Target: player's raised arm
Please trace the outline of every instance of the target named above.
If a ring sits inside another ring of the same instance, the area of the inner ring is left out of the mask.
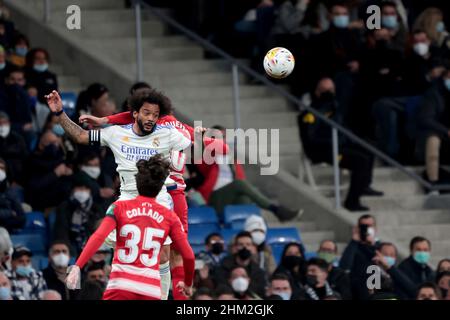
[[[59,94],[55,89],[50,94],[45,96],[50,109],[57,117],[60,124],[63,128],[66,134],[74,141],[79,144],[89,144],[89,131],[85,130],[75,123],[65,114],[63,110],[63,106],[61,98]]]

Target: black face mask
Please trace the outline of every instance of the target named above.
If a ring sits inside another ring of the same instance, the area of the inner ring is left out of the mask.
[[[213,244],[212,245],[211,252],[216,255],[218,255],[222,253],[224,249],[224,247],[222,243],[217,243],[217,242]]]
[[[443,298],[447,297],[448,291],[448,289],[440,288],[442,295]]]
[[[290,270],[297,266],[300,266],[303,260],[302,257],[298,256],[294,256],[290,255],[292,256],[284,256],[282,259],[282,265],[288,269]]]
[[[247,248],[244,248],[240,249],[237,253],[238,257],[242,260],[246,260],[250,258],[251,257],[251,253]]]
[[[318,281],[316,276],[308,275],[307,275],[305,280],[307,285],[313,288],[317,287]]]

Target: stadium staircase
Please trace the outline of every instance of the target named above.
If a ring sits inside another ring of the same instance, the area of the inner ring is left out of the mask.
[[[31,39],[33,45],[41,45],[48,49],[54,60],[50,68],[58,74],[62,90],[78,92],[84,85],[94,82],[104,82],[111,90],[119,104],[126,95],[128,88],[136,80],[135,25],[134,10],[124,8],[124,0],[51,0],[51,17],[49,25],[42,22],[44,1],[30,0],[7,0],[15,22]],[[301,206],[306,210],[301,220],[288,223],[279,223],[269,212],[262,213],[271,226],[296,226],[301,232],[301,238],[308,251],[316,250],[320,241],[326,239],[336,239],[340,252],[350,238],[352,226],[360,214],[334,209],[330,192],[333,181],[332,168],[324,166],[307,166],[318,188],[313,188],[305,182],[300,183],[298,177],[301,152],[296,119],[297,112],[282,98],[263,86],[250,85],[242,73],[240,91],[243,128],[280,128],[280,172],[274,176],[259,176],[259,170],[252,165],[246,168],[249,178],[267,194],[290,206]],[[202,119],[204,127],[219,124],[232,128],[234,124],[231,67],[221,59],[205,60],[202,48],[181,35],[172,33],[159,20],[143,10],[143,39],[144,79],[155,87],[163,89],[172,99],[180,117],[191,120]],[[363,199],[371,208],[378,221],[381,239],[391,241],[397,244],[402,255],[408,255],[408,242],[414,235],[422,235],[432,240],[433,245],[432,262],[434,266],[441,257],[450,257],[450,196],[426,196],[414,182],[394,169],[375,169],[374,187],[386,192],[386,197]],[[66,7],[75,2],[81,7],[81,30],[67,30],[66,25]],[[343,170],[343,196],[348,186],[348,174]]]

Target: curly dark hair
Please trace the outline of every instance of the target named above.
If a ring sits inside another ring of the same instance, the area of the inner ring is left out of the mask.
[[[160,116],[168,115],[172,113],[172,103],[170,99],[160,91],[154,89],[150,89],[139,93],[135,93],[129,96],[128,100],[128,104],[131,108],[132,112],[133,111],[139,112],[144,103],[154,104],[159,106],[160,110]]]
[[[138,172],[136,176],[137,189],[140,195],[153,198],[157,196],[161,189],[164,184],[165,180],[169,174],[169,169],[170,163],[159,154],[152,157],[148,160],[141,159],[137,163]]]

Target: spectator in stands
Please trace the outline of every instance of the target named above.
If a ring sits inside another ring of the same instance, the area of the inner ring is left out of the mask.
[[[95,110],[103,109],[105,105],[109,104],[109,91],[107,87],[102,84],[98,83],[94,83],[90,85],[86,89],[79,93],[77,100],[76,107],[76,111],[77,115],[76,120],[81,115],[86,114],[90,114],[94,115]]]
[[[351,211],[366,211],[370,209],[361,204],[360,197],[364,195],[380,196],[384,193],[375,190],[370,187],[372,178],[374,161],[373,156],[365,151],[345,141],[344,137],[340,137],[339,142],[340,161],[339,162],[340,167],[346,168],[352,171],[349,191],[344,204],[345,208]],[[332,142],[331,127],[314,117],[311,112],[301,113],[298,117],[298,121],[300,129],[300,134],[305,153],[313,163],[333,163],[332,152]],[[327,117],[339,123],[342,123],[342,115],[337,104],[335,97],[336,90],[333,81],[329,78],[323,78],[318,83],[312,98],[311,107],[322,113]]]
[[[79,170],[74,176],[75,178],[79,177],[81,179],[85,180],[89,185],[92,191],[92,195],[95,203],[99,204],[105,211],[114,200],[114,189],[110,186],[105,186],[105,178],[103,174],[102,175],[102,170],[99,156],[93,152],[89,152],[84,154],[79,162]]]
[[[397,250],[395,246],[391,243],[384,242],[380,244],[373,261],[375,264],[382,268],[383,272],[383,276],[388,277],[391,279],[390,283],[392,290],[399,298],[404,299],[414,299],[416,294],[416,287],[406,275],[400,269],[396,267],[397,257]]]
[[[441,300],[441,294],[439,289],[435,283],[431,282],[425,282],[419,286],[417,295],[416,300]]]
[[[444,272],[446,271],[450,271],[450,259],[449,259],[445,258],[447,259],[442,259],[438,264],[436,271],[438,273]]]
[[[11,124],[9,116],[5,113],[0,111],[0,157],[6,161],[9,170],[8,175],[10,183],[23,184],[24,180],[23,179],[24,165],[26,158],[28,155],[28,149],[23,137],[11,129]]]
[[[266,276],[264,271],[253,261],[252,257],[256,252],[256,248],[251,235],[249,232],[243,231],[236,236],[233,244],[235,253],[226,257],[222,261],[221,266],[215,269],[212,275],[216,286],[220,284],[225,284],[226,279],[229,279],[231,273],[234,268],[240,267],[244,268],[250,279],[249,289],[253,292],[262,297],[264,295],[266,283]]]
[[[50,58],[48,51],[42,48],[34,48],[27,53],[26,58],[26,68],[25,66],[27,84],[36,88],[38,100],[42,103],[46,103],[45,95],[54,90],[58,90],[57,76],[49,70],[49,66]]]
[[[70,198],[59,205],[56,210],[55,234],[54,235],[56,239],[64,240],[70,243],[73,251],[77,256],[80,253],[85,242],[94,231],[97,223],[104,215],[102,207],[93,201],[92,192],[89,181],[82,177],[77,177],[73,182],[73,186]]]
[[[54,290],[59,293],[63,300],[73,300],[75,292],[73,291],[69,291],[66,286],[64,281],[67,274],[67,268],[69,264],[70,254],[69,245],[64,241],[55,240],[51,245],[49,251],[49,264],[47,268],[43,270],[43,275],[46,282],[48,288]]]
[[[207,288],[203,287],[202,288],[198,288],[192,297],[192,300],[213,300],[213,298],[211,290]]]
[[[433,45],[441,49],[443,54],[447,59],[450,58],[450,42],[449,44],[450,37],[445,25],[443,11],[437,8],[432,7],[426,9],[419,15],[414,23],[414,30],[420,29],[425,31],[429,39],[431,39]]]
[[[416,287],[425,282],[435,280],[435,273],[432,268],[428,265],[430,260],[431,244],[429,240],[421,236],[417,236],[412,239],[410,243],[410,249],[411,255],[400,263],[399,268],[410,280]]]
[[[5,272],[11,282],[11,294],[14,300],[39,300],[40,294],[48,288],[41,272],[37,272],[32,268],[31,263],[32,252],[26,247],[21,246],[15,248],[12,257],[12,270]]]
[[[311,258],[307,263],[307,270],[304,288],[305,294],[307,300],[323,300],[325,297],[334,295],[334,292],[327,280],[328,276],[328,271],[329,265],[325,260],[318,258]]]
[[[13,50],[11,54],[10,54],[8,58],[9,62],[16,66],[21,68],[25,67],[26,62],[25,58],[28,52],[29,48],[30,47],[28,38],[23,34],[18,33],[14,38],[13,43]]]
[[[288,276],[291,286],[293,290],[293,295],[297,296],[301,296],[303,293],[303,285],[305,281],[306,267],[306,262],[304,256],[304,248],[301,244],[294,242],[286,244],[281,255],[281,262],[273,274],[284,274]]]
[[[404,50],[406,44],[407,36],[407,25],[405,25],[400,17],[398,12],[396,3],[393,1],[383,1],[381,4],[381,27],[388,29],[392,36],[393,42],[393,46],[399,50]]]
[[[0,82],[3,83],[11,67],[11,65],[8,60],[7,62],[5,48],[0,45]]]
[[[325,260],[329,264],[328,276],[327,280],[332,289],[340,294],[341,299],[348,300],[352,298],[351,288],[351,284],[349,274],[342,269],[338,266],[337,255],[337,245],[334,241],[330,240],[325,240],[320,243],[319,249],[317,253],[318,258]]]
[[[301,297],[293,295],[293,291],[288,277],[284,274],[274,274],[270,279],[266,297],[269,299],[272,295],[276,295],[280,296],[284,300],[300,300]]]
[[[239,300],[260,300],[263,295],[259,292],[254,291],[253,288],[258,284],[254,284],[255,280],[248,276],[247,270],[244,267],[236,266],[231,269],[228,279],[228,282],[233,290],[235,298]]]
[[[229,157],[233,152],[229,154],[214,154],[215,159],[213,164],[202,163],[197,165],[198,171],[204,178],[203,184],[197,188],[204,198],[206,202],[215,208],[217,213],[222,217],[224,206],[231,204],[242,204],[255,203],[260,207],[271,211],[282,221],[294,219],[302,211],[289,209],[281,205],[277,205],[265,196],[256,188],[245,179],[245,174],[241,165]],[[226,141],[225,128],[221,126],[213,126],[212,130],[206,134],[208,136]]]
[[[276,264],[273,256],[271,247],[265,243],[266,236],[267,230],[267,226],[263,218],[256,215],[252,215],[245,220],[244,230],[250,232],[252,236],[253,241],[257,249],[257,253],[255,259],[261,269],[265,270],[268,275],[272,275],[276,268]]]
[[[216,288],[215,292],[216,300],[237,300],[234,295],[233,289],[230,286],[226,285],[220,285]]]
[[[71,186],[70,181],[70,177],[73,173],[72,169],[65,163],[65,159],[63,151],[61,138],[57,136],[52,132],[46,130],[41,137],[36,149],[29,159],[27,166],[28,185],[25,189],[26,193],[27,202],[29,202],[35,210],[45,210],[46,208],[53,207],[61,203],[69,195]]]
[[[448,115],[450,111],[450,68],[445,72],[443,77],[432,86],[426,93],[418,108],[417,117],[419,148],[424,151],[426,168],[426,177],[432,183],[440,183],[439,178],[440,150],[448,149],[448,139],[450,135],[450,117]],[[424,150],[422,145],[425,146]]]
[[[105,269],[104,270],[105,264],[103,263],[90,263],[86,268],[86,281],[96,281],[102,284],[103,287],[105,288],[107,280]]]
[[[0,271],[0,301],[3,300],[12,300],[11,291],[11,284],[8,278],[5,274],[4,272]]]
[[[212,290],[214,289],[214,283],[212,277],[210,277],[210,268],[212,269],[209,265],[204,262],[204,260],[198,259],[196,262],[194,278],[194,284],[193,286],[198,289],[199,288],[204,288]]]
[[[23,209],[20,201],[14,193],[9,187],[7,176],[7,169],[5,161],[0,157],[0,226],[4,227],[10,232],[14,231],[18,229],[22,228],[25,223],[25,217]]]
[[[41,299],[39,300],[48,300],[52,301],[57,300],[63,300],[61,295],[58,291],[54,290],[45,290],[41,295]]]
[[[14,26],[12,22],[7,20],[3,17],[0,17],[0,45],[4,47],[5,48],[9,48],[11,44],[12,40],[12,35],[14,31]]]
[[[376,234],[376,222],[374,217],[370,215],[363,215],[358,220],[358,224],[353,228],[352,235],[352,239],[345,249],[340,260],[340,267],[350,273],[351,284],[352,288],[352,296],[356,299],[364,300],[368,298],[369,294],[366,282],[368,277],[367,268],[373,264],[372,258],[374,258],[377,245]]]
[[[11,261],[10,261],[13,251],[13,246],[8,232],[5,228],[1,227],[0,228],[0,271],[4,271],[9,270],[11,269],[11,265],[10,267]]]
[[[77,300],[101,300],[105,289],[103,283],[95,280],[91,281],[85,281],[81,287],[81,289],[78,296],[77,295]]]
[[[441,295],[443,299],[445,299],[449,300],[450,296],[449,288],[450,284],[450,271],[445,271],[437,274],[436,279],[436,284],[438,285],[441,292]]]

